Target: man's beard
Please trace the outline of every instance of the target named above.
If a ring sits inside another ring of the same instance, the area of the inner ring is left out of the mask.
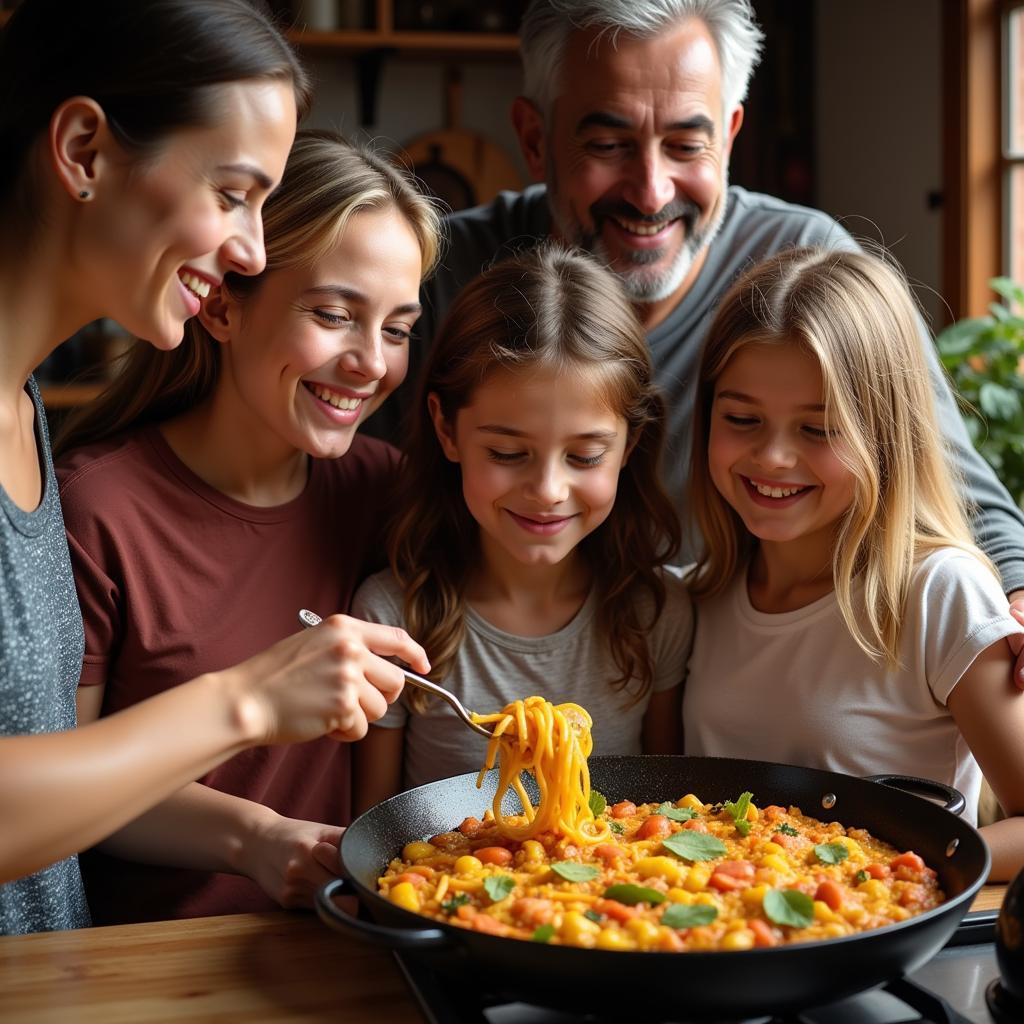
[[[677,291],[690,273],[696,261],[718,233],[724,220],[728,183],[727,168],[723,176],[719,205],[708,224],[697,228],[701,209],[690,200],[675,200],[653,216],[640,214],[631,205],[621,202],[596,202],[590,209],[594,229],[584,229],[580,224],[562,216],[557,204],[557,185],[553,167],[549,163],[547,177],[547,200],[553,222],[561,238],[601,259],[619,278],[629,298],[635,303],[655,303],[667,298]],[[620,265],[625,259],[631,266],[612,265],[613,258],[601,240],[601,227],[606,219],[616,216],[629,221],[656,224],[678,219],[682,221],[685,239],[669,267],[659,271],[648,267],[664,257],[664,249],[638,250],[614,257]]]

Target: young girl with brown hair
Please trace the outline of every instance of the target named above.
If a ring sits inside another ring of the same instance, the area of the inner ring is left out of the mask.
[[[677,578],[661,569],[679,547],[678,518],[657,477],[663,430],[662,402],[654,387],[644,336],[614,276],[584,254],[547,246],[492,266],[463,291],[451,309],[430,355],[403,466],[399,514],[390,542],[391,571],[370,578],[358,593],[352,610],[371,621],[401,624],[420,639],[432,660],[432,674],[474,711],[491,711],[530,694],[580,703],[593,713],[595,753],[671,749],[690,622],[688,600]],[[442,703],[408,693],[357,748],[357,801],[362,807],[407,786],[479,768],[484,748]]]

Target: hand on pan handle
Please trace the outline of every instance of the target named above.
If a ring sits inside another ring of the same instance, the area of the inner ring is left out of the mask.
[[[315,628],[300,631],[225,673],[237,693],[236,705],[244,732],[257,744],[299,743],[326,734],[338,740],[355,741],[365,736],[369,723],[381,717],[402,691],[403,672],[386,658],[397,657],[423,673],[431,670],[424,650],[399,627],[360,621],[343,615],[332,615]]]
[[[260,808],[265,812],[247,835],[240,851],[239,871],[257,883],[269,897],[285,908],[313,908],[316,891],[339,873],[338,846],[344,830],[339,827],[284,817],[266,808]]]

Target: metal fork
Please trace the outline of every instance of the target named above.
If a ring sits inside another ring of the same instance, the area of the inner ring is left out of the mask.
[[[440,698],[450,705],[460,720],[472,730],[488,739],[492,739],[492,732],[472,719],[471,714],[453,693],[441,686],[409,670],[399,666],[406,679],[411,685],[415,686]],[[322,620],[320,616],[309,610],[303,609],[298,612],[298,620],[306,628],[311,628],[319,624]]]

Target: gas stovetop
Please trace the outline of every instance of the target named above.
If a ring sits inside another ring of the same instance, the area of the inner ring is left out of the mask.
[[[716,1024],[994,1024],[1022,1024],[1024,1015],[993,1016],[986,999],[986,991],[999,978],[992,933],[997,912],[985,911],[969,915],[951,943],[920,969],[887,985],[831,1004],[780,1017],[764,1016],[738,1021],[721,1021]],[[428,1024],[610,1024],[610,1019],[592,1015],[580,1016],[523,1003],[495,1002],[486,992],[472,991],[472,979],[461,979],[457,986],[418,963],[412,955],[396,954],[396,959]],[[686,1024],[685,1020],[624,1022],[620,1016],[615,1024]]]

